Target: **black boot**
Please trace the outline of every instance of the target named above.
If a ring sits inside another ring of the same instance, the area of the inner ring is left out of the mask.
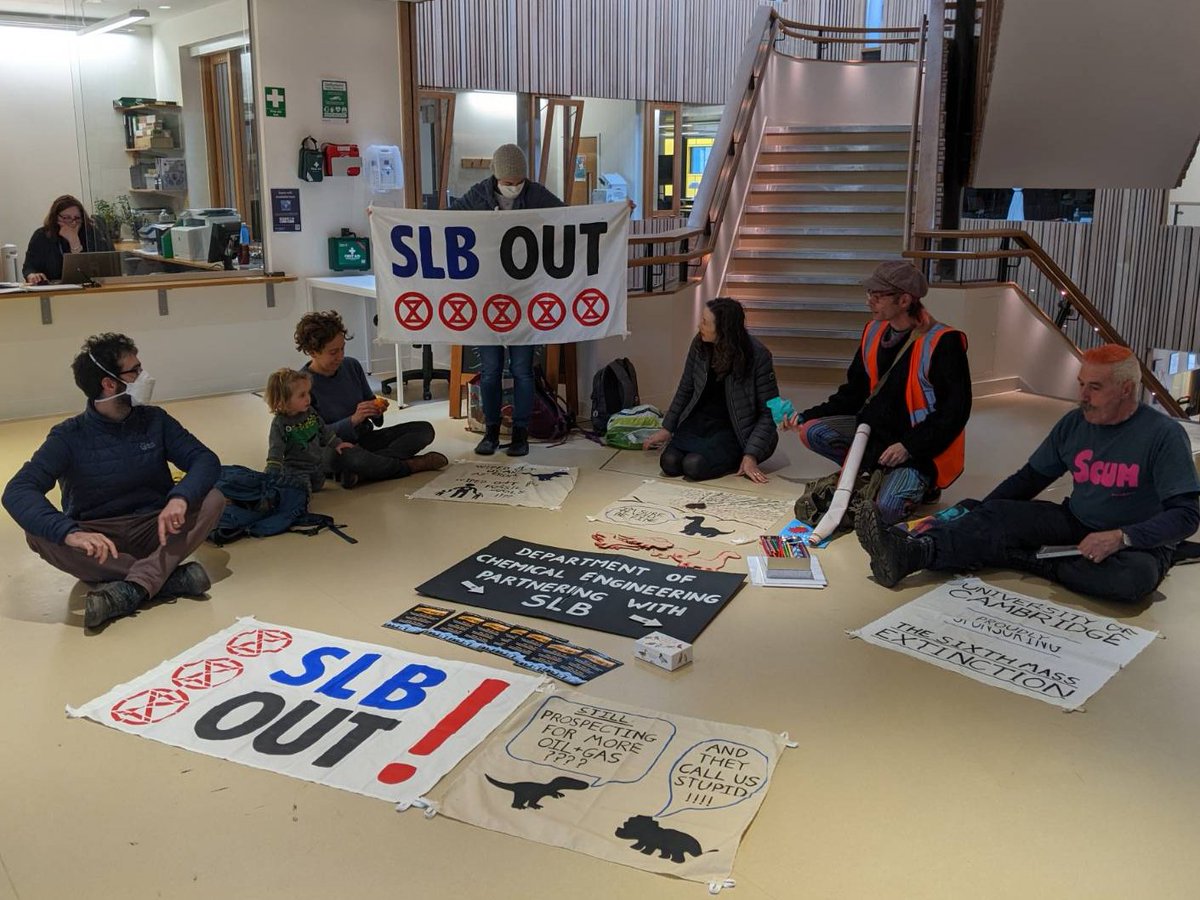
[[[506,452],[508,456],[513,457],[525,456],[529,453],[528,432],[528,427],[514,426],[510,443]]]
[[[478,455],[493,455],[499,446],[500,428],[500,424],[487,424],[484,437],[479,442],[475,448],[474,452]]]
[[[930,565],[933,557],[933,542],[928,536],[911,537],[885,525],[880,520],[878,510],[873,502],[865,502],[860,504],[856,512],[855,530],[861,545],[868,553],[872,572],[879,584],[885,587],[893,587],[906,576]]]

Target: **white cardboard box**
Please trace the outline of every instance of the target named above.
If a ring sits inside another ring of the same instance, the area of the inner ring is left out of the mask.
[[[635,654],[637,658],[670,671],[682,667],[692,661],[693,651],[692,645],[663,633],[655,631],[642,637],[635,643]]]

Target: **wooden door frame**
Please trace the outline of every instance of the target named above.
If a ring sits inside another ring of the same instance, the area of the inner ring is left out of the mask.
[[[418,88],[416,96],[417,110],[425,99],[437,101],[439,121],[443,142],[441,147],[439,177],[435,190],[436,202],[435,209],[444,209],[449,185],[449,177],[456,98],[455,92],[422,88]],[[443,115],[442,101],[446,101],[445,114]]]
[[[651,101],[646,101],[644,109],[643,148],[643,218],[680,216],[682,176],[681,166],[682,158],[682,104]],[[657,181],[657,161],[658,157],[656,139],[657,135],[654,123],[654,113],[658,109],[672,112],[674,117],[673,144],[674,148],[672,174],[672,207],[666,210],[658,210],[655,188]]]
[[[530,96],[531,111],[528,136],[530,152],[537,146],[534,139],[536,135],[537,121],[541,114],[540,101],[546,101],[546,115],[543,123],[538,166],[530,175],[531,179],[544,185],[549,163],[556,109],[562,109],[564,117],[563,165],[564,185],[567,181],[566,172],[572,172],[581,134],[584,100],[559,96],[535,94]],[[569,127],[570,139],[566,139]],[[561,198],[565,203],[569,198]]]
[[[240,56],[244,48],[236,48],[200,57],[203,112],[208,163],[210,205],[214,207],[230,206],[238,210],[248,223],[250,218],[249,201],[245,189],[245,150],[242,133],[244,125],[241,114],[243,102]],[[224,62],[228,70],[226,98],[232,119],[226,124],[231,134],[231,145],[233,181],[231,188],[234,196],[230,197],[215,189],[222,187],[222,175],[219,162],[223,157],[217,133],[216,87],[214,83],[214,69]]]

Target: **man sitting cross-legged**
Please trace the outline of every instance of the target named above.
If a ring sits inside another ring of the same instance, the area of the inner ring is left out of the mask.
[[[8,484],[3,494],[3,506],[26,533],[28,545],[51,565],[82,580],[100,583],[86,595],[85,625],[91,629],[110,619],[133,613],[146,599],[204,595],[212,583],[199,562],[181,564],[202,542],[221,517],[225,498],[213,488],[220,469],[218,457],[161,408],[147,405],[150,381],[139,361],[135,344],[125,335],[111,333],[90,337],[72,365],[76,383],[88,399],[84,412],[55,426],[41,445]],[[62,512],[54,507],[45,495],[58,482],[62,495]],[[187,473],[178,484],[174,484],[167,463],[172,463]]]
[[[1167,573],[1178,545],[1195,532],[1200,522],[1200,488],[1187,434],[1176,422],[1139,402],[1140,368],[1131,350],[1118,345],[1105,345],[1085,352],[1079,376],[1079,408],[1062,417],[1023,468],[995,488],[972,512],[913,538],[886,526],[873,508],[860,508],[855,522],[859,540],[870,556],[872,573],[880,584],[890,587],[921,568],[957,572],[985,567],[1012,568],[1045,577],[1082,594],[1118,602],[1137,602],[1155,589]],[[1067,471],[1073,473],[1072,495],[1061,504],[1032,499]],[[1035,553],[1042,545],[1078,545],[1079,555],[1038,560]]]

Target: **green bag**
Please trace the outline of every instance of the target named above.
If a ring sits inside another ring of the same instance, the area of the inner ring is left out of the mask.
[[[649,405],[639,405],[618,412],[609,417],[604,437],[606,444],[621,449],[643,449],[643,442],[662,427],[663,415],[656,407]]]

